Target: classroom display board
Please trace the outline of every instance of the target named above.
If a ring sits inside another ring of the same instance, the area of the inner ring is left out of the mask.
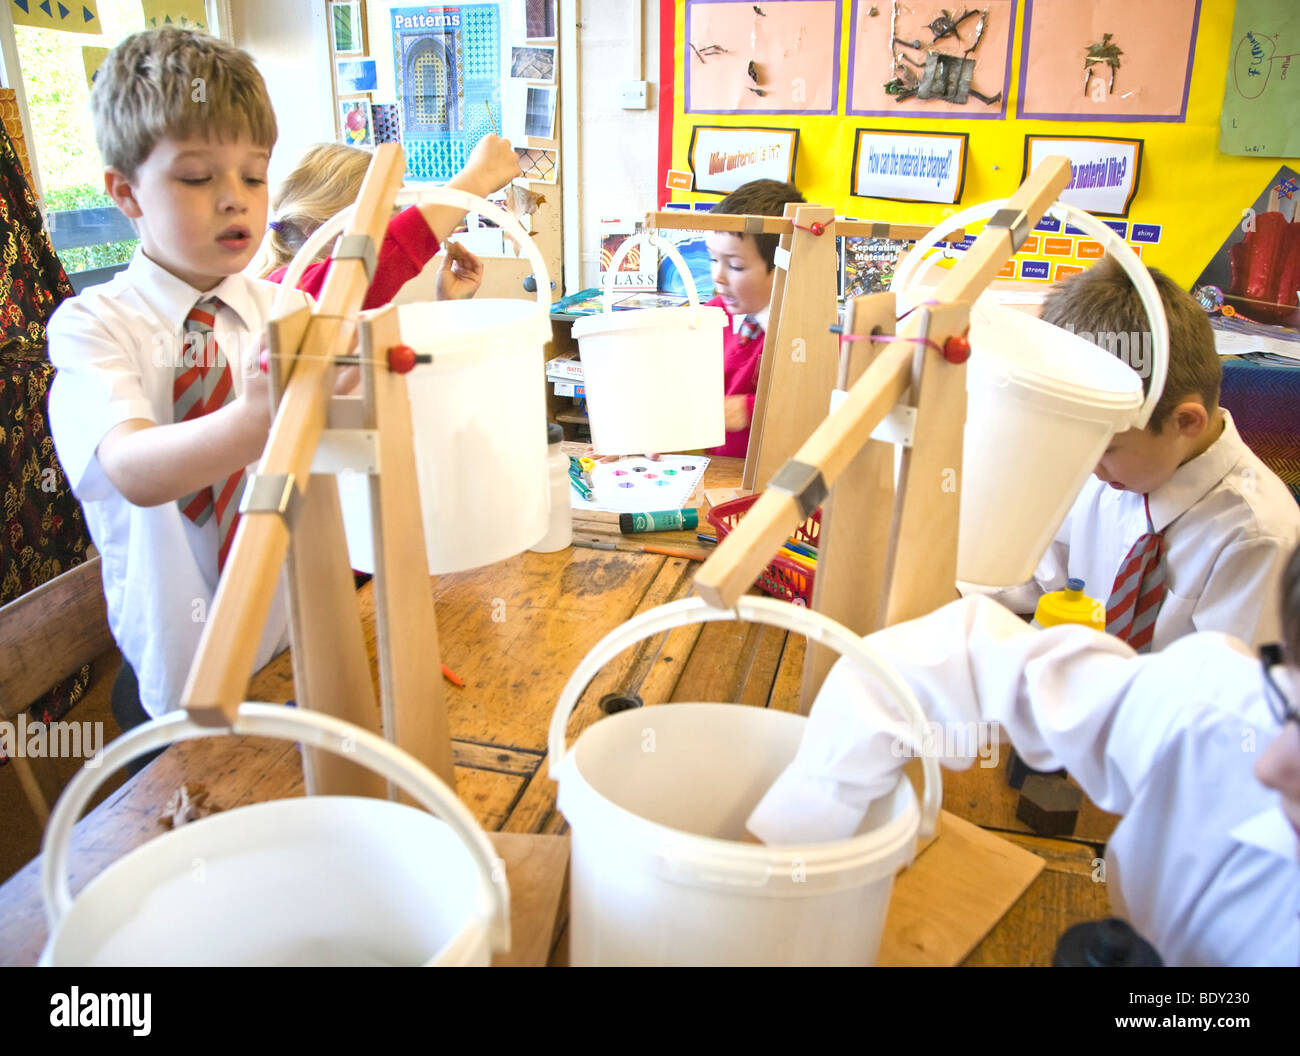
[[[977,8],[954,7],[948,0],[745,0],[664,0],[661,6],[659,204],[712,203],[750,178],[789,176],[809,200],[866,220],[932,224],[968,205],[1009,196],[1038,157],[1064,152],[1074,164],[1073,181],[1061,198],[1103,218],[1144,260],[1189,287],[1261,195],[1294,193],[1276,177],[1289,151],[1299,151],[1291,54],[1300,58],[1300,8],[1291,0],[983,0]],[[1069,225],[1045,219],[1001,276],[1047,283],[1081,270],[1103,253],[1100,244]]]

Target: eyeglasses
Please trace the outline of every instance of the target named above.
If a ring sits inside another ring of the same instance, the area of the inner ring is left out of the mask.
[[[1261,646],[1259,653],[1267,691],[1266,695],[1270,709],[1279,723],[1283,725],[1289,722],[1300,723],[1300,709],[1290,703],[1274,679],[1271,672],[1272,667],[1283,663],[1282,648],[1278,643]]]

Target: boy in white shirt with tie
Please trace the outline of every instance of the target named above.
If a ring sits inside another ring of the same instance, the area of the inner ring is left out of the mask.
[[[1107,629],[1141,652],[1158,650],[1194,631],[1219,630],[1254,644],[1277,640],[1277,582],[1286,556],[1300,540],[1300,508],[1285,486],[1242,441],[1228,412],[1218,406],[1221,369],[1208,319],[1190,295],[1157,270],[1151,271],[1169,322],[1170,352],[1166,386],[1147,427],[1117,434],[1081,492],[1029,583],[992,595],[1015,612],[1033,613],[1039,595],[1064,588],[1067,578],[1082,578],[1088,594],[1107,603]],[[1125,273],[1108,257],[1052,289],[1043,304],[1042,319],[1080,334],[1124,359],[1150,381],[1150,339],[1145,309]]]
[[[1297,548],[1280,578],[1284,650],[1260,649],[1264,665],[1238,641],[1217,632],[1187,636],[1158,653],[1141,657],[1117,638],[1076,624],[1037,630],[986,597],[965,598],[923,618],[888,628],[864,639],[913,689],[933,728],[917,729],[847,660],[835,665],[813,706],[797,755],[749,816],[748,830],[767,843],[794,845],[848,838],[857,831],[871,803],[899,781],[904,758],[929,745],[961,753],[940,762],[961,769],[974,761],[973,728],[999,722],[1029,765],[1047,770],[1065,765],[1099,807],[1124,815],[1106,848],[1105,882],[1113,911],[1127,918],[1171,966],[1300,965],[1300,552]]]
[[[267,227],[267,166],[278,131],[266,87],[248,55],[215,37],[169,28],[131,35],[108,55],[91,94],[96,136],[103,157],[107,193],[136,226],[141,243],[126,271],[62,304],[48,326],[50,357],[57,370],[50,394],[50,415],[57,451],[101,555],[109,624],[125,661],[112,697],[115,715],[124,730],[177,706],[235,529],[246,467],[260,457],[271,422],[266,382],[256,367],[256,351],[279,287],[242,275]],[[265,664],[286,642],[287,614],[282,594],[277,594],[260,642],[256,664]]]

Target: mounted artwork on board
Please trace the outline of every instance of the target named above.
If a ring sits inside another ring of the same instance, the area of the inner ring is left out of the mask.
[[[793,183],[799,135],[798,130],[746,127],[696,126],[692,133],[689,154],[696,191],[724,195],[753,180],[763,178]]]
[[[847,114],[858,116],[897,117],[947,117],[1000,119],[1006,116],[1015,20],[1015,0],[985,0],[979,7],[959,12],[942,6],[946,0],[908,4],[854,0],[849,51]]]
[[[1026,0],[1024,31],[1022,37],[1017,114],[1021,118],[1069,121],[1148,121],[1177,122],[1185,121],[1201,0],[1090,0],[1086,4],[1071,0]]]
[[[835,114],[838,94],[841,10],[839,0],[770,0],[762,4],[729,0],[686,0],[686,40],[680,60],[685,64],[685,109],[687,113],[742,114]]]
[[[414,180],[446,181],[459,172],[477,141],[494,130],[494,115],[501,115],[500,90],[501,61],[499,8],[494,2],[448,6],[391,8],[390,14],[396,91],[401,121],[401,137],[407,160],[407,178]]]
[[[1279,3],[1275,0],[1237,0],[1220,124],[1219,150],[1225,154],[1284,157],[1300,157],[1300,124],[1294,117],[1300,97],[1297,78],[1300,73],[1300,5]],[[1297,71],[1289,70],[1296,59]]]

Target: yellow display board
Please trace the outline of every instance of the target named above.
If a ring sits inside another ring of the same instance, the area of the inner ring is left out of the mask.
[[[1181,284],[1189,287],[1281,165],[1297,166],[1294,158],[1228,156],[1218,151],[1220,112],[1224,96],[1235,5],[1233,0],[1201,0],[1184,122],[1030,120],[1017,118],[1022,39],[1026,20],[1026,0],[1017,0],[1006,116],[995,120],[940,116],[910,118],[848,116],[850,43],[855,6],[851,0],[840,4],[839,63],[834,114],[686,113],[686,0],[675,0],[674,83],[671,140],[671,170],[689,171],[692,135],[697,126],[799,130],[794,181],[808,200],[833,207],[838,214],[870,220],[931,224],[965,206],[1010,195],[1022,180],[1027,136],[1143,140],[1140,176],[1125,222],[1143,225],[1145,234],[1158,224],[1158,242],[1141,244],[1142,261],[1165,271]],[[919,203],[854,196],[850,192],[859,129],[966,136],[966,169],[955,204]],[[1054,239],[1055,261],[1068,267],[1088,265],[1097,248],[1088,239]],[[672,190],[671,202],[716,202],[720,195]],[[1126,66],[1116,70],[1116,92],[1125,87]],[[882,18],[890,15],[890,0],[876,0]]]

